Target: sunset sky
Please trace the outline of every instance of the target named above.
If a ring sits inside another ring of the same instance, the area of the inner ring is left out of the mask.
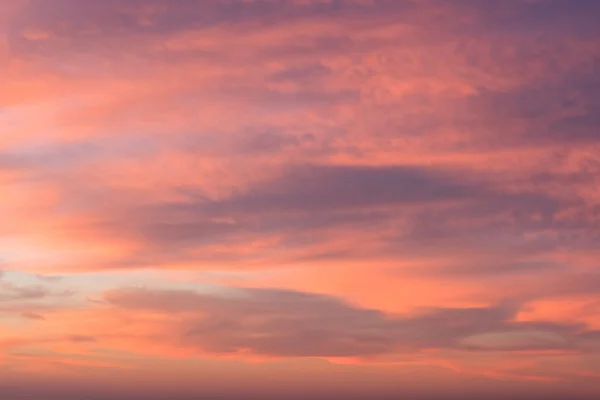
[[[333,399],[493,399],[600,398],[600,383],[600,0],[0,0],[0,400]]]

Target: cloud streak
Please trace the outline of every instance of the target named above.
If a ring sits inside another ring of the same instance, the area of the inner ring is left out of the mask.
[[[170,314],[184,313],[186,320],[179,332],[185,345],[194,345],[211,352],[225,353],[246,350],[254,353],[275,356],[301,356],[340,357],[376,355],[432,349],[449,348],[487,351],[566,350],[584,350],[583,339],[588,339],[597,350],[600,343],[594,343],[599,332],[588,330],[583,325],[546,322],[519,322],[514,320],[520,307],[509,302],[488,307],[466,308],[433,308],[405,316],[387,315],[381,311],[357,307],[330,296],[270,289],[228,289],[227,293],[220,295],[181,291],[158,291],[129,289],[107,292],[105,300],[115,306],[132,310],[143,310]]]

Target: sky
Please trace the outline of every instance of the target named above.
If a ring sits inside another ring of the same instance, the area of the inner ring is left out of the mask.
[[[0,396],[3,400],[324,399],[591,399],[600,396],[600,29],[600,2],[591,0],[0,0]]]

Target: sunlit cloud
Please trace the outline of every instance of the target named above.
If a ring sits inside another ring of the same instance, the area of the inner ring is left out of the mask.
[[[600,369],[600,270],[600,116],[600,50],[599,5],[590,1],[514,0],[500,2],[395,0],[111,0],[92,2],[69,0],[0,1],[0,301],[0,397],[16,395],[2,380],[33,389],[23,398],[34,398],[46,389],[66,398],[106,387],[106,398],[145,396],[144,383],[151,381],[157,397],[172,390],[171,376],[181,376],[181,397],[198,393],[193,377],[219,370],[205,382],[209,394],[240,395],[224,388],[225,376],[237,377],[245,396],[302,393],[301,373],[315,379],[311,395],[398,395],[397,376],[413,376],[402,381],[409,393],[437,394],[428,389],[435,378],[448,396],[462,393],[456,381],[478,394],[510,393],[509,383],[523,396],[594,394]],[[85,375],[80,387],[64,390],[63,383]],[[268,376],[275,373],[282,381],[270,390]],[[343,391],[342,377],[354,382]]]

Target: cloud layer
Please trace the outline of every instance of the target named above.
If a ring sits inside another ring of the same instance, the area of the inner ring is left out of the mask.
[[[584,351],[586,346],[593,350],[600,350],[599,331],[589,331],[583,325],[546,322],[527,322],[513,321],[519,308],[509,302],[488,307],[472,308],[433,308],[405,316],[387,315],[377,310],[356,307],[330,296],[270,289],[238,289],[223,295],[203,294],[187,291],[154,291],[136,289],[113,291],[106,294],[106,300],[115,306],[134,310],[138,309],[168,314],[185,313],[185,320],[175,333],[187,344],[218,353],[237,352],[241,350],[273,356],[309,356],[334,357],[378,355],[427,349],[454,348],[468,350],[577,350]]]
[[[35,388],[88,376],[81,389],[115,387],[109,397],[139,391],[145,382],[156,381],[155,394],[171,391],[169,376],[182,376],[182,396],[198,390],[191,377],[217,370],[205,383],[218,396],[228,376],[236,376],[247,395],[268,387],[268,375],[279,374],[278,396],[302,389],[297,377],[305,373],[315,381],[311,394],[381,394],[398,393],[394,385],[399,375],[412,376],[401,384],[417,395],[435,378],[448,394],[462,393],[451,383],[458,380],[478,394],[501,393],[501,381],[512,383],[524,397],[551,393],[594,394],[600,374],[600,267],[600,49],[599,6],[595,1],[511,0],[501,2],[416,0],[219,0],[215,1],[115,0],[84,2],[74,0],[14,1],[0,3],[0,269],[0,376]],[[340,376],[356,383],[344,391]]]

